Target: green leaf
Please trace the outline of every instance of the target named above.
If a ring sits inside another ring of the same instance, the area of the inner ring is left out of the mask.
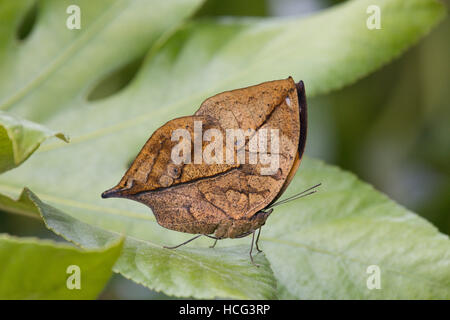
[[[262,247],[268,258],[281,287],[280,298],[317,299],[450,299],[450,241],[448,236],[439,233],[437,229],[427,221],[390,200],[367,184],[360,181],[354,175],[319,161],[307,158],[302,164],[289,194],[295,194],[321,181],[322,183],[318,193],[284,205],[270,216],[261,236]],[[380,268],[381,289],[368,289],[366,283],[371,275],[366,269],[373,264]]]
[[[51,241],[32,238],[18,238],[0,233],[0,299],[95,299],[105,286],[111,275],[113,266],[120,254],[122,246],[122,241],[117,241],[101,249],[81,250],[69,245],[57,243]],[[68,266],[79,266],[80,284],[80,289],[73,288],[76,280],[69,278],[79,270],[75,271]]]
[[[87,19],[79,33],[50,25],[56,18],[46,24],[41,21],[23,45],[4,45],[2,66],[15,66],[23,72],[14,74],[6,67],[0,69],[0,108],[12,110],[18,114],[51,127],[64,128],[73,138],[71,144],[54,143],[43,147],[21,167],[0,177],[0,191],[17,197],[25,184],[35,191],[40,199],[76,220],[108,232],[123,233],[137,242],[156,246],[176,244],[187,239],[188,235],[165,230],[158,225],[148,209],[141,204],[117,199],[101,200],[99,194],[117,182],[151,133],[169,119],[193,113],[204,99],[217,92],[290,76],[305,81],[308,96],[324,93],[351,83],[389,62],[427,33],[446,14],[443,6],[436,0],[377,0],[382,12],[382,30],[366,29],[366,9],[374,1],[360,0],[347,2],[317,15],[303,19],[233,19],[203,20],[190,23],[165,42],[159,41],[149,52],[137,75],[124,89],[105,99],[88,102],[89,91],[105,80],[109,73],[141,57],[163,30],[186,11],[177,6],[175,11],[161,10],[146,12],[142,6],[165,2],[145,1],[133,6],[118,2],[97,19],[103,2],[95,2],[99,6],[90,10],[92,0],[82,6]],[[365,297],[365,288],[355,293],[351,276],[324,284],[319,277],[299,278],[303,274],[312,274],[293,256],[281,262],[273,251],[286,252],[282,244],[269,246],[265,240],[266,252],[280,284],[283,295],[303,298],[326,297],[337,291],[341,297]],[[363,220],[367,218],[365,204],[371,208],[379,195],[374,191],[361,204],[357,193],[339,191],[339,186],[347,182],[348,176],[343,173],[329,201],[322,201],[318,195],[302,202],[329,213],[340,209],[339,204],[355,204],[350,213]],[[188,277],[182,285],[177,282],[158,284],[158,277],[152,277],[142,284],[171,294],[203,297],[215,295],[224,296],[221,282],[211,282],[205,294],[193,287]],[[301,178],[314,166],[301,166],[299,176],[287,192],[320,182],[331,189],[327,170],[316,172],[308,181]],[[399,296],[414,296],[414,290],[397,286],[398,282],[393,282],[389,291],[383,290],[371,294],[391,296],[397,291]],[[36,52],[42,49],[42,40],[54,44],[50,60],[43,64]],[[265,238],[277,227],[276,217],[286,217],[287,207],[282,207],[268,220]],[[420,234],[418,242],[413,241],[414,249],[427,258],[422,246],[427,246],[430,239]],[[135,259],[124,260],[120,273],[136,273]],[[385,214],[395,222],[398,207],[389,201]],[[416,266],[413,260],[403,259],[398,263],[414,274]],[[223,256],[215,261],[237,261],[233,252],[220,251]],[[393,250],[403,252],[405,243],[394,237],[392,241]],[[56,16],[53,7],[59,5],[59,0],[42,9],[49,16]],[[185,271],[174,267],[163,273],[167,278]],[[441,260],[432,256],[427,262],[434,261],[439,267],[447,265],[445,255]],[[149,259],[145,266],[152,270],[160,270],[161,265]],[[318,228],[308,234],[312,242],[324,232]],[[370,241],[364,252],[377,251],[377,241]],[[325,238],[322,247],[332,248],[336,239]],[[396,255],[385,259],[397,272]],[[176,251],[192,258],[195,248]],[[439,272],[436,277],[446,284],[448,274]],[[139,27],[130,29],[122,27],[134,20]],[[215,251],[200,249],[206,260]],[[138,255],[137,246],[131,246],[132,257]],[[372,263],[357,255],[362,249],[353,254],[365,263]],[[364,239],[357,238],[355,245],[363,246]],[[232,242],[232,244],[249,242],[249,238]],[[289,228],[301,228],[289,220]],[[419,226],[426,223],[414,216]],[[195,260],[185,264],[195,268]],[[195,243],[206,247],[206,240]],[[170,261],[179,257],[173,252]],[[374,233],[376,239],[386,235]],[[435,237],[442,237],[433,229]],[[292,276],[292,284],[285,279]]]
[[[27,216],[32,218],[41,219],[39,211],[34,203],[32,202],[23,190],[17,200],[7,196],[0,194],[0,210],[22,215]]]
[[[274,298],[276,293],[276,282],[267,260],[261,252],[254,258],[259,267],[252,265],[248,254],[249,246],[230,247],[218,249],[202,248],[186,248],[175,250],[165,249],[159,244],[127,236],[125,239],[123,253],[114,267],[114,271],[119,272],[125,277],[158,291],[163,291],[168,294],[183,297],[211,298],[220,297],[243,299],[267,299]],[[24,194],[32,201],[39,210],[48,228],[67,239],[86,248],[103,246],[107,243],[116,240],[120,237],[118,233],[95,227],[79,221],[39,200],[31,191],[25,189]]]
[[[25,120],[19,118],[1,111],[0,112],[0,173],[11,169],[19,165],[29,157],[40,145],[44,141],[49,138],[54,136],[68,143],[68,138],[62,133],[52,131],[41,125]]]

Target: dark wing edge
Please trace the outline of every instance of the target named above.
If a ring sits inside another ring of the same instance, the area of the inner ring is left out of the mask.
[[[300,132],[298,150],[300,159],[302,158],[305,148],[306,144],[307,132],[307,105],[305,89],[304,82],[300,81],[296,83],[298,98],[299,105],[300,121]]]

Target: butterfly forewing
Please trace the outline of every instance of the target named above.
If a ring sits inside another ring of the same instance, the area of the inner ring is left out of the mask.
[[[296,85],[292,78],[282,80],[272,81],[249,87],[220,93],[204,101],[198,111],[192,116],[175,119],[167,123],[156,131],[147,142],[119,184],[110,190],[105,192],[104,196],[120,196],[141,202],[152,208],[158,222],[166,228],[189,233],[215,234],[219,238],[229,237],[233,238],[259,228],[266,221],[268,213],[260,212],[282,194],[297,170],[303,151],[306,132],[306,104],[303,86]],[[190,161],[181,164],[174,162],[173,149],[180,146],[181,140],[171,139],[177,129],[185,129],[194,137],[181,148],[183,156],[188,152],[191,156]],[[246,138],[239,144],[228,135],[236,132],[244,134]],[[210,150],[212,142],[224,145],[219,149]],[[193,158],[199,151],[203,154],[201,163]],[[214,156],[215,161],[207,163],[205,155]],[[258,141],[257,149],[250,141]],[[200,143],[198,139],[200,131]]]

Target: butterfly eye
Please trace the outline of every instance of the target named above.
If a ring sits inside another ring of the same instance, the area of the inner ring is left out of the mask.
[[[170,163],[167,167],[167,174],[171,177],[175,179],[179,177],[181,173],[181,168],[172,163]]]

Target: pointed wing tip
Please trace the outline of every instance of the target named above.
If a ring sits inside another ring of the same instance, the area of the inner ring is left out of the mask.
[[[101,195],[102,198],[104,199],[113,197],[113,196],[110,190],[106,190],[108,191],[104,191]]]
[[[122,191],[121,189],[117,189],[117,187],[115,187],[110,189],[109,189],[105,191],[101,194],[101,196],[103,199],[116,197],[120,197],[120,192]]]

